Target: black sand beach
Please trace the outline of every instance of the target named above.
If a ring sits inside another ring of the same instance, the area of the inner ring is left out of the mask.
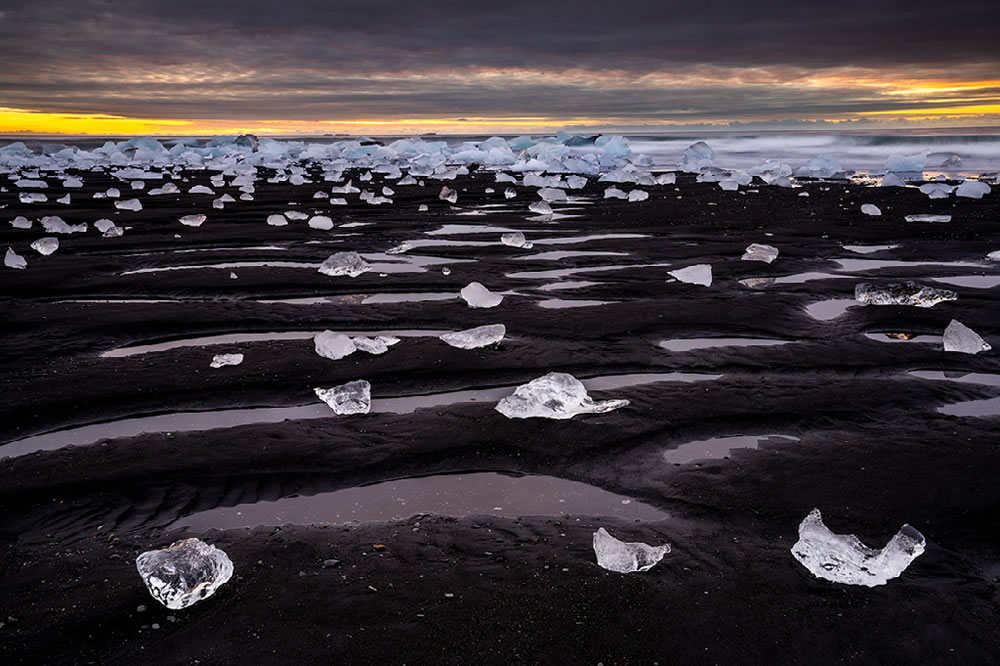
[[[375,180],[363,187],[396,189],[392,205],[327,206],[311,186],[258,183],[255,201],[213,210],[206,195],[142,196],[143,211],[116,213],[109,200],[90,197],[122,182],[88,171],[70,206],[19,203],[16,190],[0,194],[3,217],[59,215],[70,224],[107,217],[128,228],[120,239],[89,232],[60,237],[60,250],[45,258],[27,248],[43,231],[0,227],[0,249],[10,245],[28,260],[28,269],[1,271],[0,432],[0,458],[0,661],[7,664],[342,663],[346,664],[995,663],[1000,653],[1000,390],[997,351],[973,355],[943,352],[939,335],[956,318],[995,344],[1000,340],[1000,290],[933,280],[1000,275],[985,254],[1000,248],[1000,197],[931,200],[913,188],[874,188],[847,181],[811,181],[796,189],[753,185],[733,193],[680,173],[677,185],[646,186],[648,201],[602,200],[606,183],[591,182],[577,193],[587,201],[554,206],[570,218],[526,220],[536,189],[519,186],[509,203],[492,174],[479,170],[446,184],[459,192],[456,206],[439,200],[437,180],[422,188]],[[657,509],[667,517],[652,521],[574,511],[538,516],[444,514],[353,524],[271,525],[202,530],[180,527],[183,517],[222,507],[325,493],[406,477],[481,472],[550,476],[587,484]],[[507,419],[493,409],[497,400],[432,399],[430,408],[377,410],[379,400],[520,385],[552,370],[587,378],[655,373],[704,374],[696,381],[625,379],[594,397],[629,399],[625,409],[560,421]],[[928,548],[898,579],[869,590],[814,579],[790,554],[799,522],[816,506],[833,532],[854,534],[878,549],[906,522],[923,532]],[[312,391],[357,379],[372,383],[373,409],[368,415],[250,422],[204,430],[170,429],[111,439],[74,430],[61,447],[56,431],[175,413],[322,406]],[[169,611],[149,596],[134,568],[137,554],[194,535],[227,551],[236,573],[213,597],[182,611]],[[456,330],[505,323],[508,336],[497,346],[459,351],[430,336],[407,335],[382,356],[356,353],[336,362],[317,356],[308,332]],[[824,321],[806,312],[816,302],[853,298],[856,283],[904,280],[955,290],[959,299],[929,308],[856,306]],[[597,567],[590,538],[600,526],[623,540],[672,544],[673,551],[649,572],[621,575]],[[330,278],[315,268],[334,251],[377,253],[416,239],[491,241],[492,245],[421,246],[374,262],[411,270],[428,256],[427,270]],[[761,445],[674,464],[664,457],[690,441],[759,435]],[[298,338],[188,345],[129,355],[128,347],[229,334],[297,333]],[[787,343],[671,351],[658,343],[680,338],[741,338]],[[320,232],[299,221],[272,228],[265,217],[289,210],[320,211],[340,226]],[[472,280],[506,296],[496,309],[469,309],[457,293]],[[668,271],[703,262],[714,268],[711,288],[669,280]],[[122,274],[152,267],[278,261],[304,266],[242,266]],[[772,264],[739,260],[750,242],[773,244],[781,253]],[[454,293],[436,300],[372,303],[372,294]],[[499,244],[500,228],[522,230],[535,247],[521,250]],[[243,365],[210,370],[213,354],[243,352]],[[446,225],[488,225],[490,233],[427,234]],[[907,223],[905,214],[952,214],[950,223]],[[939,408],[990,399],[960,417]],[[190,171],[182,189],[208,183],[208,172]],[[551,250],[617,254],[532,258]],[[207,214],[199,228],[181,226],[180,215]],[[555,309],[550,299],[607,302]],[[570,243],[550,242],[597,234],[624,234]],[[880,206],[880,218],[860,213],[863,202]],[[592,283],[567,289],[541,288],[562,281]],[[843,246],[897,246],[861,254]],[[739,279],[778,277],[750,289]],[[320,296],[329,303],[275,303]],[[67,192],[52,178],[49,200]],[[580,268],[562,276],[524,273]]]

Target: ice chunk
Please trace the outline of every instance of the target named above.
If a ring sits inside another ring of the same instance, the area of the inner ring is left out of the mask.
[[[554,211],[546,201],[537,201],[531,203],[528,208],[530,211],[540,215],[551,215]]]
[[[60,204],[67,205],[71,204],[71,195],[67,194],[64,196],[56,199],[56,202]]]
[[[988,253],[986,258],[991,261],[1000,261],[1000,250],[996,250]]]
[[[975,332],[960,322],[953,319],[945,329],[943,338],[944,352],[959,352],[969,354],[976,354],[982,351],[987,351],[991,350],[991,345]]]
[[[180,191],[177,185],[171,182],[166,182],[160,187],[149,190],[148,195],[155,196],[167,194],[175,194]]]
[[[885,175],[881,180],[880,185],[882,187],[905,187],[906,184],[904,180],[897,175],[890,172]]]
[[[910,155],[900,155],[896,154],[892,155],[887,159],[885,167],[887,171],[897,173],[904,172],[919,172],[923,170],[926,164],[927,158],[927,153],[919,153]]]
[[[955,191],[956,196],[967,198],[981,199],[985,195],[991,193],[991,188],[986,182],[967,180],[960,184]]]
[[[904,219],[909,222],[949,223],[952,219],[951,215],[935,214],[914,214],[912,215],[906,215]]]
[[[504,195],[506,199],[510,199],[515,198],[517,194],[514,188],[509,187],[504,190]]]
[[[224,551],[195,538],[175,542],[166,549],[143,552],[136,560],[136,566],[151,595],[169,609],[183,609],[213,595],[218,588],[229,580],[234,572],[233,563]]]
[[[508,233],[501,234],[501,244],[512,247],[529,249],[533,247],[532,243],[526,241],[524,234],[521,232],[512,232]]]
[[[446,186],[443,186],[439,194],[439,199],[453,204],[457,202],[458,195],[457,191],[450,188]]]
[[[538,194],[541,199],[547,202],[563,202],[567,201],[567,196],[565,191],[561,189],[548,187],[544,187],[538,190]]]
[[[288,223],[288,221],[283,214],[272,214],[267,217],[266,221],[268,225],[273,226],[286,226]]]
[[[84,223],[73,225],[69,225],[60,216],[46,216],[41,218],[40,222],[44,229],[49,233],[67,234],[76,233],[81,233],[86,232],[88,224]]]
[[[363,380],[357,380],[327,389],[315,388],[313,392],[338,415],[365,414],[370,412],[371,390],[370,382]]]
[[[121,210],[138,211],[142,210],[142,203],[137,199],[128,199],[126,200],[119,200],[115,202],[115,207]]]
[[[791,549],[793,556],[815,576],[831,582],[872,587],[886,584],[891,579],[898,577],[914,559],[923,553],[925,548],[925,539],[917,530],[905,524],[883,549],[877,550],[868,547],[855,536],[835,534],[825,527],[819,509],[813,509],[799,525],[799,539]]]
[[[627,198],[628,202],[637,202],[647,200],[649,195],[646,191],[636,189],[630,191]]]
[[[753,243],[746,248],[744,255],[743,253],[741,260],[746,261],[762,261],[769,264],[778,256],[779,252],[775,247],[764,244]]]
[[[611,187],[606,189],[604,193],[604,198],[606,199],[610,198],[621,199],[628,199],[629,195],[624,191],[615,187]]]
[[[244,359],[244,355],[241,353],[235,353],[231,354],[225,354],[215,355],[210,365],[211,368],[220,368],[226,366],[235,366],[241,364]]]
[[[941,168],[948,169],[957,169],[961,168],[962,164],[962,160],[960,156],[953,154],[941,162],[940,166]]]
[[[379,355],[388,351],[388,347],[397,344],[401,340],[393,336],[377,336],[373,338],[365,336],[358,336],[351,339],[358,350],[375,355]]]
[[[203,214],[194,214],[192,215],[186,215],[180,218],[179,221],[182,225],[194,227],[200,226],[208,218]]]
[[[22,229],[30,229],[32,226],[32,221],[24,217],[19,215],[10,221],[11,226],[15,228]]]
[[[460,295],[467,303],[470,308],[491,308],[500,304],[504,296],[489,291],[485,286],[478,282],[472,282],[461,290]]]
[[[668,173],[664,173],[656,177],[656,185],[671,185],[676,183],[676,173],[672,172]]]
[[[870,283],[860,283],[855,286],[855,299],[860,303],[867,305],[907,305],[921,307],[931,307],[943,301],[952,301],[957,299],[957,295],[954,291],[923,286],[911,281],[903,283],[889,283],[880,286],[876,286]]]
[[[552,372],[518,387],[513,394],[504,398],[494,408],[508,418],[531,418],[568,419],[579,414],[609,412],[628,405],[629,400],[611,400],[596,402],[589,396],[583,384],[572,375],[566,373]]]
[[[201,194],[214,195],[215,194],[213,190],[205,186],[201,185],[197,185],[192,187],[188,190],[188,193],[193,194]]]
[[[339,360],[353,353],[357,348],[354,341],[348,336],[328,330],[314,336],[314,345],[316,353],[321,356],[333,360]]]
[[[940,183],[925,183],[919,187],[920,192],[925,194],[931,199],[935,199],[948,198],[951,193],[956,187]]]
[[[26,260],[15,252],[9,246],[5,255],[4,265],[10,268],[18,269],[22,269],[26,268],[27,264]]]
[[[575,190],[580,189],[586,186],[587,182],[587,178],[582,176],[576,175],[570,175],[566,177],[567,188]]]
[[[465,330],[444,334],[438,337],[450,346],[462,349],[473,349],[499,343],[505,337],[506,329],[503,324],[494,324],[481,326]]]
[[[832,153],[825,153],[819,155],[804,165],[794,170],[794,175],[802,177],[823,178],[830,178],[842,172],[842,167]]]
[[[364,260],[357,252],[351,251],[339,252],[332,255],[321,264],[319,271],[325,275],[334,276],[348,275],[353,278],[372,270],[373,266]]]
[[[603,527],[593,534],[593,545],[598,565],[605,569],[619,573],[630,573],[640,571],[647,571],[661,560],[665,554],[671,552],[671,545],[652,546],[639,542],[623,542],[610,535]]]
[[[681,282],[705,286],[711,286],[712,282],[712,267],[708,264],[699,264],[667,272],[672,276]]]
[[[104,218],[104,219],[97,220],[94,224],[95,227],[100,233],[105,234],[110,230],[115,227],[114,222],[109,219]]]
[[[84,185],[81,179],[69,177],[64,180],[62,184],[64,188],[80,188]]]
[[[53,237],[44,237],[33,241],[30,245],[30,247],[38,252],[42,255],[47,256],[55,252],[59,246],[59,242],[57,238]]]
[[[714,161],[714,150],[704,142],[700,141],[693,144],[686,149],[679,164],[682,171],[695,173],[701,171],[702,168],[712,166]]]
[[[290,210],[284,213],[284,215],[288,220],[299,221],[308,219],[309,215],[300,211]]]
[[[329,230],[333,228],[333,222],[330,217],[321,215],[315,215],[308,220],[308,227],[320,230]]]
[[[872,216],[881,216],[882,213],[880,208],[874,204],[866,203],[861,206],[861,213]]]
[[[33,193],[23,192],[19,194],[19,201],[23,203],[39,203],[46,202],[48,199],[47,195],[39,193]]]

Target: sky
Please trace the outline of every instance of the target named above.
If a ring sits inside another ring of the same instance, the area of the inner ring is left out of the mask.
[[[571,131],[665,132],[688,128],[835,128],[1000,125],[1000,1],[772,2],[767,0],[655,1],[521,0],[451,2],[203,0],[0,0],[0,132],[127,134],[420,134],[525,134],[567,129]]]

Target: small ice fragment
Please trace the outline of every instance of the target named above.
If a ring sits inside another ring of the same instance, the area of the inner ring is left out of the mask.
[[[900,576],[913,560],[924,552],[926,542],[923,536],[911,526],[905,524],[883,549],[877,550],[868,547],[855,536],[835,534],[825,527],[819,509],[813,509],[801,523],[798,530],[799,538],[791,549],[793,556],[815,576],[836,583],[873,587],[886,584],[889,580]]]
[[[186,215],[180,218],[179,221],[182,225],[194,227],[200,226],[208,218],[203,214],[194,214],[192,215]]]
[[[22,269],[26,268],[27,264],[26,260],[15,252],[9,246],[5,256],[4,265],[10,268],[18,269]]]
[[[478,282],[472,282],[460,291],[460,295],[467,303],[470,308],[491,308],[500,304],[503,299],[502,295],[491,292],[485,286]]]
[[[746,261],[762,261],[769,264],[778,256],[779,252],[775,247],[764,244],[753,243],[746,248],[744,255],[743,253],[741,260]]]
[[[561,189],[545,187],[540,189],[539,189],[537,193],[542,200],[548,202],[563,202],[567,201],[567,196],[565,191]]]
[[[115,207],[121,210],[136,211],[142,210],[142,204],[138,199],[134,199],[121,200],[115,201]]]
[[[169,609],[183,609],[213,595],[218,588],[229,580],[233,573],[233,563],[224,551],[195,538],[175,542],[166,549],[143,552],[136,560],[136,566],[151,595]]]
[[[275,226],[286,226],[288,223],[288,221],[283,214],[272,214],[268,216],[266,221],[268,225]]]
[[[174,183],[170,182],[166,182],[160,187],[149,190],[148,195],[155,196],[166,194],[175,194],[179,192],[178,186]]]
[[[244,359],[244,355],[241,353],[236,353],[232,354],[225,354],[215,355],[210,365],[211,368],[220,368],[226,366],[233,366],[241,364]]]
[[[429,210],[429,208],[427,204],[420,204],[418,207],[418,212],[425,212]]]
[[[284,213],[284,215],[288,220],[299,221],[308,219],[309,215],[300,211],[290,210]]]
[[[861,213],[872,216],[881,216],[882,213],[880,208],[874,204],[866,203],[861,206]]]
[[[451,274],[452,272],[450,268],[446,266],[444,267],[443,267],[441,271],[443,275],[447,276]]]
[[[15,228],[22,229],[30,229],[32,226],[32,221],[24,217],[19,215],[10,221],[11,226]]]
[[[598,565],[605,569],[619,573],[628,573],[640,571],[647,571],[661,560],[665,554],[671,552],[671,545],[652,546],[639,542],[623,542],[611,536],[603,527],[593,534],[593,545]]]
[[[372,270],[373,266],[364,260],[357,252],[351,251],[339,252],[332,255],[321,264],[319,271],[325,275],[334,276],[348,275],[353,278]]]
[[[501,244],[512,247],[529,249],[534,245],[526,240],[524,234],[521,232],[512,232],[510,233],[505,233],[501,235]]]
[[[605,199],[611,198],[620,199],[628,199],[628,194],[622,190],[614,187],[610,187],[605,190],[604,195]]]
[[[572,375],[566,373],[552,372],[518,387],[513,394],[504,398],[494,408],[506,417],[519,419],[536,417],[563,420],[583,413],[602,413],[612,411],[628,405],[629,400],[611,400],[596,402],[590,397],[582,383]]]
[[[56,202],[60,204],[67,205],[71,204],[71,195],[67,194],[64,196],[56,199]]]
[[[672,172],[668,173],[664,173],[656,177],[656,185],[671,185],[676,183],[676,173]]]
[[[636,189],[629,192],[627,199],[630,202],[636,202],[643,201],[648,199],[648,192]]]
[[[53,237],[44,237],[33,241],[30,245],[30,247],[38,252],[42,255],[47,256],[55,252],[59,246],[59,242],[57,238]]]
[[[69,177],[64,180],[62,184],[64,188],[79,188],[83,186],[83,181],[77,178]]]
[[[505,337],[506,329],[503,324],[492,324],[440,335],[439,339],[451,346],[462,349],[473,349],[499,343]]]
[[[457,191],[450,188],[446,186],[443,186],[439,194],[439,199],[453,204],[457,202],[458,195]]]
[[[957,352],[969,354],[976,354],[982,351],[987,351],[991,350],[991,345],[975,332],[960,322],[953,319],[945,329],[943,338],[944,352]]]
[[[315,215],[309,219],[308,224],[310,228],[321,230],[329,230],[333,228],[333,222],[330,217],[322,215]]]
[[[370,410],[370,400],[371,384],[365,380],[357,380],[327,389],[319,388],[313,388],[316,395],[332,409],[337,415],[367,414]]]
[[[553,213],[553,209],[551,207],[547,202],[543,201],[537,201],[531,203],[528,208],[530,211],[540,215],[549,215]]]
[[[902,178],[895,174],[890,172],[885,175],[881,180],[880,185],[882,187],[905,187],[906,183]]]
[[[986,182],[967,180],[960,184],[955,191],[956,196],[967,198],[981,199],[985,195],[991,193],[991,188]]]
[[[987,259],[993,261],[1000,261],[1000,250],[996,250],[988,253],[987,255]]]
[[[75,225],[69,225],[60,216],[46,216],[41,218],[40,223],[47,233],[69,234],[86,232],[87,228],[87,224],[83,223]]]
[[[214,191],[207,187],[203,185],[196,185],[189,189],[187,193],[194,194],[198,194],[215,195]]]
[[[230,272],[229,277],[231,279],[238,279],[238,277],[236,273],[234,272]]]
[[[365,336],[357,336],[351,339],[357,349],[375,355],[379,355],[388,351],[388,347],[398,343],[400,339],[393,336],[377,336],[373,338]]]
[[[951,215],[935,214],[914,214],[912,215],[906,215],[904,219],[908,222],[949,223],[953,217]]]
[[[931,199],[938,199],[947,198],[956,187],[940,183],[926,183],[919,187],[920,192],[925,194]]]
[[[314,345],[316,353],[321,356],[333,360],[339,360],[353,353],[357,348],[354,341],[348,336],[328,330],[314,336]]]
[[[911,281],[903,283],[890,283],[880,286],[876,286],[870,283],[860,283],[855,286],[855,299],[860,303],[867,305],[907,305],[919,307],[931,307],[940,302],[957,300],[957,295],[954,291],[923,286]]]
[[[506,199],[510,199],[515,198],[517,194],[514,188],[509,187],[504,190],[504,195]]]
[[[941,162],[940,166],[941,168],[948,169],[956,169],[961,168],[962,164],[962,160],[960,156],[953,154]]]
[[[712,282],[712,268],[710,264],[698,264],[667,272],[672,276],[681,282],[705,286],[711,286]]]

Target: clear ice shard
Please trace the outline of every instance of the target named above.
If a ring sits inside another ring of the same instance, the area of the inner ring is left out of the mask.
[[[44,237],[33,241],[29,246],[44,256],[50,255],[58,249],[59,245],[58,239],[54,237]]]
[[[959,352],[969,354],[976,354],[982,351],[991,351],[991,345],[975,332],[960,322],[953,319],[944,331],[943,339],[944,351],[949,352]]]
[[[905,524],[883,549],[877,550],[868,547],[855,536],[834,534],[824,525],[819,509],[813,509],[799,525],[799,539],[790,550],[795,558],[815,576],[836,583],[873,587],[886,584],[889,580],[898,577],[914,559],[925,551],[925,539],[917,530]]]
[[[457,191],[450,188],[446,186],[443,186],[439,194],[439,199],[453,204],[457,202],[458,195]]]
[[[572,375],[566,373],[552,372],[518,387],[513,394],[504,398],[494,408],[508,418],[530,418],[535,417],[561,420],[571,418],[577,414],[609,412],[628,405],[629,400],[611,400],[596,402],[589,396],[583,384]]]
[[[553,212],[553,210],[549,204],[545,201],[538,201],[530,204],[528,208],[530,211],[540,215],[551,215]]]
[[[15,252],[9,246],[5,255],[4,265],[10,268],[18,269],[22,269],[26,268],[27,264],[26,260]]]
[[[698,264],[667,272],[672,276],[681,282],[705,286],[711,286],[712,282],[712,268],[710,264]]]
[[[400,342],[399,338],[392,336],[377,336],[373,338],[366,336],[358,336],[351,339],[356,348],[361,351],[375,355],[379,355],[387,352],[389,347]]]
[[[855,288],[855,299],[860,303],[867,305],[908,305],[920,307],[930,307],[944,301],[952,301],[957,299],[957,295],[954,291],[923,286],[911,281],[901,283],[889,283],[879,286],[868,283],[858,283]]]
[[[225,354],[215,355],[210,365],[211,368],[220,368],[226,366],[233,366],[241,364],[244,359],[244,355],[241,353],[236,353],[232,354]]]
[[[481,326],[465,330],[444,334],[438,337],[450,346],[462,349],[474,349],[498,343],[505,337],[506,329],[503,324],[493,324]]]
[[[207,217],[203,214],[193,214],[191,215],[185,215],[178,219],[181,224],[186,226],[197,227],[206,221]]]
[[[357,350],[355,342],[348,336],[328,330],[318,334],[314,338],[314,344],[316,353],[321,356],[333,360],[338,360],[343,358]]]
[[[874,204],[866,203],[861,206],[861,213],[872,216],[881,216],[882,213],[880,208]]]
[[[593,534],[593,545],[598,565],[607,570],[622,573],[630,573],[638,571],[647,571],[660,561],[666,553],[672,552],[670,545],[652,546],[639,542],[623,542],[610,535],[603,527]]]
[[[764,244],[753,243],[746,248],[744,255],[743,253],[741,260],[746,261],[762,261],[769,264],[778,256],[779,252],[775,247]]]
[[[165,549],[143,552],[136,560],[136,566],[151,595],[169,609],[183,609],[213,595],[218,588],[229,580],[234,572],[233,563],[224,551],[195,538],[191,538],[175,542]]]
[[[485,286],[478,282],[472,282],[460,291],[461,298],[466,301],[470,308],[491,308],[500,304],[503,300],[503,296],[489,291]]]
[[[521,232],[513,232],[509,233],[505,233],[501,235],[501,243],[507,246],[519,248],[529,249],[533,247],[532,243],[526,241],[524,234]]]
[[[372,270],[373,266],[365,261],[357,252],[349,251],[347,252],[339,252],[332,255],[320,265],[319,272],[331,276],[336,276],[347,275],[351,277],[356,277],[364,273]]]
[[[338,415],[366,414],[370,412],[371,390],[370,382],[363,380],[357,380],[327,389],[315,388],[313,392]]]

